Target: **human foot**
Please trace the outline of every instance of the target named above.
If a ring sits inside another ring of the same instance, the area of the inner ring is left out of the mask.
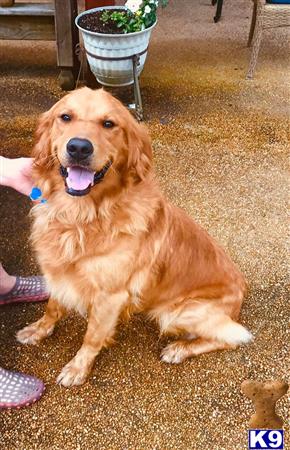
[[[0,409],[16,408],[18,409],[24,406],[28,406],[36,402],[42,395],[45,387],[42,381],[35,377],[17,372],[12,372],[0,367]]]
[[[44,279],[44,278],[40,276],[22,277],[17,276],[14,284],[12,288],[7,292],[3,294],[0,294],[0,305],[18,302],[35,302],[44,301],[48,299],[48,294]]]

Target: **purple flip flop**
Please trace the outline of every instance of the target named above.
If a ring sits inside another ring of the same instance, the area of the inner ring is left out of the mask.
[[[44,279],[44,278],[40,276],[22,277],[17,276],[15,285],[8,293],[0,295],[0,305],[2,305],[19,302],[38,302],[47,300],[49,296]]]
[[[42,395],[45,388],[44,383],[36,377],[16,372],[9,371],[0,367],[0,409],[18,408],[18,409],[24,406],[28,406],[36,402]]]

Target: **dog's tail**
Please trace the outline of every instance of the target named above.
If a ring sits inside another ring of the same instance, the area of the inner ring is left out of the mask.
[[[247,344],[253,340],[253,336],[245,327],[231,319],[228,315],[222,315],[221,316],[211,317],[199,324],[197,328],[197,332],[199,335],[209,339],[215,340],[234,346],[242,344]]]

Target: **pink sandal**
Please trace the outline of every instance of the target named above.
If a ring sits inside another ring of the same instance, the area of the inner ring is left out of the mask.
[[[17,276],[15,285],[8,293],[0,295],[0,305],[2,305],[19,302],[38,302],[47,300],[49,296],[47,290],[45,283],[44,278],[40,276],[22,277]]]
[[[0,367],[0,409],[16,408],[18,409],[24,406],[28,406],[36,402],[43,394],[45,387],[42,381],[35,377],[17,372],[8,371]]]

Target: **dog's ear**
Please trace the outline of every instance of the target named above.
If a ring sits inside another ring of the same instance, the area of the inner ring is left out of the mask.
[[[128,134],[128,168],[129,172],[135,173],[140,180],[144,180],[152,167],[152,152],[151,141],[147,130],[145,126],[138,124],[133,118],[129,125]]]
[[[35,158],[34,162],[34,166],[38,169],[44,171],[48,171],[52,167],[51,160],[51,140],[50,135],[52,124],[52,107],[50,110],[42,114],[39,119],[38,124],[35,135],[35,144],[31,155]]]

